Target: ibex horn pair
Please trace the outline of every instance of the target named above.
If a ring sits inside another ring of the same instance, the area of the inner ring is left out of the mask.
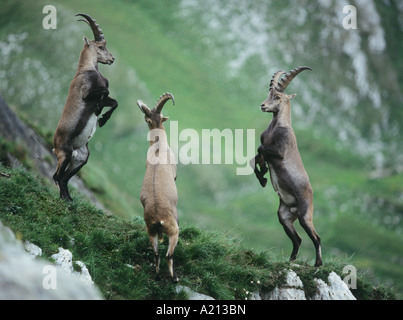
[[[303,67],[298,67],[292,70],[288,73],[281,71],[276,72],[271,79],[269,91],[275,90],[279,92],[283,93],[291,81],[301,72],[305,70],[312,70],[311,68],[306,66],[301,66]],[[287,74],[279,81],[280,77],[285,73]]]
[[[155,109],[157,113],[161,113],[163,107],[168,100],[172,99],[173,103],[173,105],[175,104],[174,97],[172,94],[168,92],[162,95],[161,95],[157,102],[155,108],[154,106],[154,111]],[[141,111],[148,116],[151,114],[151,110],[148,107],[143,101],[139,100],[138,99],[137,103]]]
[[[99,28],[99,24],[96,23],[96,20],[95,20],[90,16],[86,14],[79,13],[74,16],[81,16],[85,18],[87,20],[81,19],[77,20],[79,21],[83,21],[87,23],[91,28],[93,32],[95,42],[96,41],[103,41],[104,39],[104,34],[102,33],[102,29]]]

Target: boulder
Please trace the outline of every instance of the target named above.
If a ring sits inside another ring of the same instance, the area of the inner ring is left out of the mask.
[[[263,300],[306,300],[305,293],[303,289],[303,283],[295,272],[291,270],[288,270],[286,278],[286,283],[282,288],[277,287],[270,293],[262,297]]]
[[[24,248],[25,250],[29,255],[33,259],[42,255],[42,249],[35,245],[35,244],[28,242],[30,241],[25,241],[24,244]]]
[[[318,291],[319,291],[313,298],[313,300],[356,300],[356,299],[351,292],[348,287],[346,283],[342,281],[340,277],[335,272],[331,272],[328,277],[329,286],[323,280],[319,279],[313,279],[317,283]]]
[[[346,283],[344,283],[340,277],[335,272],[331,272],[328,277],[329,285],[320,279],[313,279],[317,285],[318,291],[310,300],[356,300],[356,299],[349,289]],[[261,294],[261,300],[307,300],[303,287],[303,283],[295,272],[291,270],[287,270],[286,284],[280,287],[276,287],[273,291],[267,294]]]
[[[50,257],[55,260],[55,264],[67,273],[72,275],[78,278],[84,282],[88,284],[94,284],[88,270],[83,262],[79,261],[75,261],[74,263],[78,265],[80,271],[74,271],[73,261],[72,253],[68,250],[59,247],[59,252],[56,254],[54,254]]]
[[[38,259],[34,259],[24,250],[23,245],[20,241],[16,239],[14,233],[0,222],[0,300],[95,300],[104,299],[95,285],[88,285],[81,280],[65,272],[57,272],[58,268],[54,265]],[[49,286],[48,279],[53,276],[53,285]]]
[[[177,285],[176,288],[176,293],[180,293],[182,290],[186,295],[188,300],[215,300],[215,299],[209,296],[196,292],[192,290],[188,287],[180,285]]]

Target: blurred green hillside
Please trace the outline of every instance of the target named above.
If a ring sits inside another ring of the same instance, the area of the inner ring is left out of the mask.
[[[90,142],[91,159],[79,173],[109,210],[127,221],[143,214],[139,196],[145,169],[147,127],[135,101],[140,98],[151,107],[162,93],[169,91],[175,95],[175,106],[169,103],[164,107],[164,115],[171,117],[166,126],[169,135],[172,122],[177,121],[179,131],[194,128],[201,138],[203,129],[244,129],[255,129],[255,150],[259,144],[259,136],[271,120],[271,115],[261,113],[259,107],[266,96],[271,75],[278,70],[288,70],[301,65],[309,65],[314,71],[301,73],[286,90],[298,95],[292,102],[293,120],[300,151],[314,191],[315,227],[322,239],[325,262],[335,256],[353,256],[352,261],[357,268],[368,268],[380,281],[394,286],[403,293],[403,146],[401,142],[403,137],[403,68],[402,55],[403,9],[399,1],[351,1],[358,10],[358,30],[346,30],[342,27],[343,7],[331,1],[254,1],[128,0],[44,1],[2,0],[0,12],[0,91],[9,105],[51,141],[67,95],[69,83],[74,75],[84,36],[93,37],[86,23],[78,22],[74,14],[81,12],[90,14],[100,24],[116,62],[111,66],[100,66],[101,71],[110,81],[110,96],[118,100],[119,106],[106,126],[98,130]],[[231,164],[209,164],[178,164],[179,220],[209,229],[229,231],[254,248],[267,248],[280,251],[287,260],[292,246],[277,219],[278,199],[270,185],[262,189],[253,175],[236,175],[236,168],[247,166],[235,163]],[[57,30],[44,30],[42,7],[49,4],[57,8]],[[311,262],[314,256],[313,244],[299,227],[303,241],[300,256]],[[200,155],[205,151],[199,144]]]

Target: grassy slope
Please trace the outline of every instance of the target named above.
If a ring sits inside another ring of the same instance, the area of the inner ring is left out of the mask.
[[[258,142],[258,132],[266,126],[270,116],[261,116],[257,109],[249,107],[258,104],[265,94],[264,84],[256,90],[262,93],[254,102],[242,96],[219,76],[220,66],[213,63],[207,65],[195,48],[184,49],[186,45],[194,43],[190,26],[177,22],[173,13],[174,1],[168,1],[161,7],[146,1],[102,1],[102,5],[95,5],[95,1],[53,1],[61,11],[68,9],[72,12],[89,12],[100,22],[108,40],[108,47],[117,57],[116,66],[100,68],[110,80],[112,97],[118,98],[120,105],[110,124],[98,132],[91,142],[91,156],[89,164],[82,170],[81,175],[98,193],[107,206],[119,216],[130,219],[134,216],[141,216],[142,210],[138,197],[144,172],[144,160],[147,148],[145,123],[134,102],[140,98],[151,105],[162,92],[169,91],[175,94],[176,106],[167,105],[164,111],[173,120],[179,120],[179,129],[192,128],[199,130],[206,128],[256,128],[256,146]],[[392,202],[401,189],[402,176],[374,181],[369,179],[364,161],[334,148],[334,141],[312,136],[310,132],[297,132],[301,152],[315,192],[316,228],[322,239],[324,256],[329,259],[334,255],[354,255],[353,265],[372,268],[384,279],[393,279],[400,288],[403,281],[400,265],[394,263],[398,250],[403,244],[402,234],[390,233],[385,226],[370,227],[361,217],[354,214],[355,207],[346,200],[359,197],[363,193]],[[180,165],[177,183],[180,196],[179,211],[181,221],[216,230],[224,229],[243,238],[245,243],[252,247],[284,248],[284,259],[289,256],[290,243],[277,221],[276,213],[278,201],[269,186],[266,191],[259,187],[253,176],[235,176],[235,167],[219,165],[203,166],[199,165],[187,166]],[[312,244],[302,231],[303,241],[301,256],[310,259],[314,258]],[[125,83],[127,69],[135,70],[137,77],[147,86],[145,91],[140,84]],[[30,19],[21,20],[16,16],[16,24],[35,30],[35,26]],[[75,23],[75,19],[71,16],[68,20],[59,19],[58,33],[69,23]],[[32,47],[31,52],[40,59],[44,57],[43,52]],[[40,2],[30,5],[32,11],[38,10]],[[329,189],[338,191],[330,199],[327,193]],[[78,53],[82,45],[80,40],[73,51]],[[82,30],[88,37],[89,31],[83,24]],[[40,124],[39,114],[31,120]],[[12,12],[25,11],[16,7]],[[346,205],[342,211],[340,203]],[[74,52],[72,62],[76,60]]]
[[[55,190],[39,177],[23,168],[11,170],[0,165],[0,171],[11,177],[0,177],[0,220],[11,228],[21,240],[28,240],[42,248],[44,259],[48,259],[60,246],[73,252],[73,259],[83,261],[87,266],[95,284],[100,288],[105,298],[110,299],[184,299],[183,293],[175,293],[175,286],[168,278],[167,266],[164,258],[161,263],[162,279],[156,280],[152,263],[153,255],[142,219],[136,219],[130,222],[106,215],[76,194],[76,200],[72,203],[68,204],[60,200]],[[186,225],[182,228],[181,237],[176,250],[174,259],[175,269],[182,285],[187,285],[196,290],[219,299],[244,299],[249,297],[249,292],[271,290],[285,280],[283,270],[290,267],[289,263],[279,262],[272,252],[265,250],[250,250],[239,241],[222,232],[205,232],[193,225]],[[293,267],[304,283],[307,296],[314,295],[312,275],[326,280],[329,273],[334,270],[340,273],[343,267],[349,261],[333,260],[327,262],[325,267],[318,271],[299,260],[300,268]],[[358,298],[369,299],[390,299],[395,297],[390,290],[380,287],[374,290],[368,281],[360,278],[358,282],[358,289],[353,292]],[[159,247],[164,253],[167,248],[167,238]]]

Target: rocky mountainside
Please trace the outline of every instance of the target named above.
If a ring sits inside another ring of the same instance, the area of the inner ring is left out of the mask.
[[[20,119],[10,108],[0,93],[0,135],[4,140],[17,146],[27,153],[26,155],[33,164],[36,169],[44,178],[53,183],[53,179],[52,177],[56,167],[56,158],[51,150],[51,146],[48,145],[42,137]],[[76,176],[71,179],[71,184],[75,187],[100,209],[107,211],[103,205],[97,200],[93,193],[89,190],[78,176]],[[13,156],[11,152],[6,152],[1,155],[6,162],[14,166],[20,165],[19,160]]]
[[[80,261],[74,261],[71,252],[59,247],[59,252],[52,255],[54,263],[48,264],[38,260],[42,255],[42,249],[26,241],[23,249],[22,243],[16,239],[13,232],[2,224],[0,220],[0,256],[2,260],[0,267],[0,300],[7,299],[33,299],[40,300],[44,299],[91,300],[103,298],[96,286],[93,282],[86,266]],[[262,292],[256,291],[249,294],[249,300],[307,300],[304,290],[304,285],[296,273],[291,270],[286,270],[286,282],[282,285],[277,287],[271,292]],[[331,272],[326,282],[320,279],[314,279],[317,289],[315,295],[309,300],[357,300],[348,288],[348,287],[335,272]],[[184,294],[187,299],[194,300],[216,300],[212,297],[196,292],[185,286],[177,285],[176,290],[178,294]],[[80,265],[80,272],[74,271],[73,263]],[[54,280],[50,279],[51,271],[55,273]],[[58,290],[50,290],[48,286],[53,286]],[[47,280],[44,274],[50,276]],[[298,269],[298,264],[293,267]]]
[[[39,261],[37,257],[41,257],[43,250],[27,240],[23,249],[21,240],[17,240],[12,230],[1,223],[1,219],[9,220],[10,215],[20,215],[28,217],[31,213],[23,211],[22,204],[15,202],[11,206],[4,197],[0,209],[0,257],[2,262],[0,266],[0,299],[103,299],[86,266],[82,261],[74,261],[74,265],[79,265],[80,272],[74,271],[72,252],[59,247],[57,252],[44,258],[52,261],[46,264],[43,260]],[[27,153],[25,160],[35,164],[36,170],[45,179],[49,179],[49,167],[53,162],[44,160],[50,154],[43,140],[30,128],[25,125],[9,108],[0,96],[0,132],[2,139],[6,139],[16,145],[21,146]],[[274,278],[285,276],[284,282],[275,286],[271,291],[259,289],[242,293],[250,300],[307,300],[303,282],[294,270],[305,267],[294,263],[290,269],[282,269]],[[335,272],[331,271],[326,279],[315,278],[313,282],[316,289],[309,288],[311,293],[308,299],[315,300],[352,300],[356,299],[347,286]],[[216,297],[198,293],[187,286],[179,285],[175,287],[176,294],[183,298],[199,300],[212,300]],[[11,151],[5,154],[1,154],[2,159],[17,168],[23,166]],[[57,281],[57,290],[49,290],[50,280],[46,278],[48,273],[43,270],[55,272]],[[81,182],[74,187],[88,198],[89,192]],[[120,262],[124,268],[135,269],[142,268],[139,264],[133,265]],[[76,240],[70,234],[68,242],[75,247]],[[12,174],[2,173],[1,179],[11,179]],[[31,229],[28,218],[25,228]],[[35,240],[35,229],[30,237]],[[259,287],[260,279],[254,284]],[[27,237],[19,231],[20,237]],[[47,228],[52,229],[48,221]],[[90,194],[89,199],[95,199]],[[43,194],[40,199],[45,199]],[[22,184],[20,188],[26,188]]]

